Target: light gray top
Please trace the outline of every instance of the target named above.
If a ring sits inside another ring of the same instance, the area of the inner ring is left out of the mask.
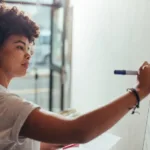
[[[22,137],[19,136],[19,133],[25,121],[31,112],[35,109],[40,107],[30,102],[23,99],[17,95],[9,92],[6,88],[1,85],[0,86],[0,150],[40,150],[40,142],[38,142],[28,138]]]

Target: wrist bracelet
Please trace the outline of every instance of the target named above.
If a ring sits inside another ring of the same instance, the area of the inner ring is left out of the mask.
[[[138,92],[137,93],[136,89],[132,88],[128,88],[127,91],[129,91],[133,93],[135,95],[137,103],[136,104],[133,108],[132,114],[136,113],[135,112],[135,109],[138,108],[139,108],[140,100],[140,98]]]

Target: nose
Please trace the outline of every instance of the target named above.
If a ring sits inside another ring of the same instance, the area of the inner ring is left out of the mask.
[[[25,54],[25,58],[29,60],[31,57],[31,55],[29,51],[28,50]]]

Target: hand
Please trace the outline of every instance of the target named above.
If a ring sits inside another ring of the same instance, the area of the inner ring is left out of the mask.
[[[144,91],[147,92],[148,95],[150,92],[150,64],[148,62],[144,62],[142,66],[140,67],[139,72],[137,77],[138,81],[137,89],[138,87],[139,89]]]

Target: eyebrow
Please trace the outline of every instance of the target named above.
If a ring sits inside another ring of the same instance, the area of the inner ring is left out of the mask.
[[[26,45],[26,43],[20,40],[17,41],[13,43],[21,43],[25,45]]]

